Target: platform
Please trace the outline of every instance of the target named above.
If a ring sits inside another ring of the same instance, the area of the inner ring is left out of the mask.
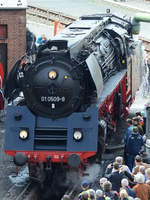
[[[114,4],[112,5],[119,7],[123,7],[127,9],[131,9],[137,12],[141,12],[148,13],[150,14],[150,1],[142,0],[123,0],[125,1],[121,0],[123,1],[119,0],[104,0],[104,2],[106,2],[110,4]]]

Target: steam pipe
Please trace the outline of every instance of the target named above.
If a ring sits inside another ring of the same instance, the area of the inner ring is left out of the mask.
[[[139,34],[140,30],[140,22],[150,22],[150,14],[138,13],[137,13],[132,20],[132,25],[133,25],[132,29],[132,33],[135,34]]]

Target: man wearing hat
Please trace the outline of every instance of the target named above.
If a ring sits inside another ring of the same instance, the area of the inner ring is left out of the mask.
[[[85,191],[89,196],[89,184],[87,180],[83,180],[81,183],[82,192],[81,193],[80,192],[78,196],[79,200],[81,199],[83,193],[84,195]]]
[[[126,150],[128,158],[128,166],[132,172],[132,170],[133,166],[135,157],[136,155],[140,154],[141,148],[144,144],[143,138],[142,137],[139,133],[138,131],[138,127],[134,126],[132,130],[132,134],[129,137],[125,145],[126,145]]]

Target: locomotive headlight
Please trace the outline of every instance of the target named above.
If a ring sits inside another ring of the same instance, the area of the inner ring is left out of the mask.
[[[75,131],[73,136],[76,141],[80,141],[82,139],[83,135],[81,131],[77,130]]]
[[[28,131],[26,130],[20,130],[19,135],[20,139],[24,140],[28,138]]]
[[[48,75],[51,80],[57,79],[56,78],[57,76],[57,72],[55,70],[51,70]]]

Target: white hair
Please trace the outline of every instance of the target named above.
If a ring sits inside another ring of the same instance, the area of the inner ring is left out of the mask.
[[[107,178],[103,177],[100,179],[100,183],[103,183],[107,181]]]
[[[135,175],[135,181],[138,183],[144,183],[144,175],[140,173],[139,173]]]
[[[99,189],[97,190],[96,191],[96,196],[98,197],[102,197],[103,193],[103,191]]]
[[[125,178],[121,180],[121,185],[124,186],[128,186],[129,184],[128,180]]]
[[[89,189],[89,195],[93,195],[94,196],[95,195],[95,191],[93,189]]]
[[[123,157],[119,156],[115,158],[115,161],[120,164],[124,163],[123,162]]]

